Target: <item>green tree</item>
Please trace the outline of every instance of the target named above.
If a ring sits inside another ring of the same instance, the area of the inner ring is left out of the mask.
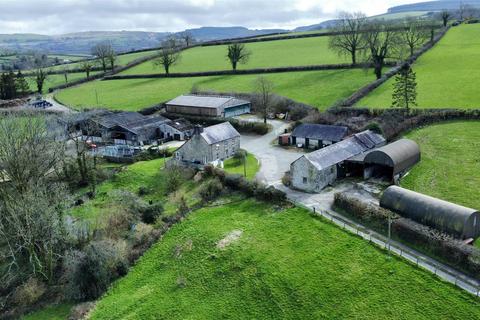
[[[395,78],[392,97],[392,106],[395,107],[409,109],[410,106],[415,106],[417,105],[416,101],[417,93],[416,89],[417,85],[416,80],[416,75],[409,64],[404,64],[400,71]]]
[[[16,84],[17,92],[19,96],[24,96],[29,94],[30,93],[30,89],[28,83],[25,78],[21,71],[18,71],[17,75],[16,76]]]
[[[238,64],[241,63],[243,64],[248,62],[250,55],[251,57],[251,52],[247,50],[244,44],[240,43],[233,43],[228,46],[227,56],[232,66],[232,68],[235,72]]]
[[[40,68],[35,72],[35,80],[37,87],[37,91],[40,95],[43,91],[43,88],[45,81],[47,78],[47,73]]]

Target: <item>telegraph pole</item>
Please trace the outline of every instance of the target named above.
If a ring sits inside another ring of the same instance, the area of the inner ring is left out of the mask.
[[[246,179],[247,175],[246,169],[247,157],[247,151],[245,151],[244,154],[244,176]]]

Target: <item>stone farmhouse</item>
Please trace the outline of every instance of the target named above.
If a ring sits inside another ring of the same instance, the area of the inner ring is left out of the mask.
[[[240,148],[240,135],[228,121],[223,123],[203,128],[200,125],[195,127],[193,136],[174,153],[174,161],[181,165],[192,166],[202,166],[208,164],[212,164],[216,166],[222,166],[224,160],[232,157]]]
[[[204,117],[214,117],[227,118],[244,114],[251,112],[251,104],[249,101],[243,100],[228,96],[218,96],[196,95],[182,95],[169,101],[165,105],[166,111],[169,113],[179,114]]]
[[[330,145],[338,142],[344,139],[348,132],[348,128],[344,126],[340,126],[317,124],[301,124],[294,129],[290,136],[289,142],[293,145],[300,145],[305,148],[315,149],[319,149]]]

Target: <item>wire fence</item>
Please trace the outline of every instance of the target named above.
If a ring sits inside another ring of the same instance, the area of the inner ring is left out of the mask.
[[[289,200],[296,205],[312,211],[316,214],[321,216],[344,229],[365,239],[381,248],[390,252],[409,261],[417,266],[429,271],[443,280],[448,282],[458,287],[475,296],[480,297],[480,282],[437,261],[394,240],[390,240],[386,237],[361,225],[343,217],[318,208],[313,205],[306,205],[293,199]]]

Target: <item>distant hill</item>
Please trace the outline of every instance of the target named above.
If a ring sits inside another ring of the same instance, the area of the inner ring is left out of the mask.
[[[204,41],[213,40],[232,38],[236,38],[253,36],[257,36],[273,33],[286,32],[289,30],[281,29],[250,29],[239,26],[234,27],[203,27],[194,29],[190,29],[186,30],[192,34],[194,38]]]
[[[337,21],[335,18],[334,20],[330,20],[324,21],[320,23],[307,26],[303,26],[295,28],[293,31],[296,32],[303,32],[319,30],[323,29],[327,29],[332,27],[335,26],[335,25]]]
[[[395,13],[417,11],[440,11],[444,9],[451,10],[455,10],[459,8],[461,3],[466,5],[470,5],[477,8],[480,8],[480,0],[443,0],[439,1],[422,2],[410,4],[395,6],[388,9],[388,13]]]

